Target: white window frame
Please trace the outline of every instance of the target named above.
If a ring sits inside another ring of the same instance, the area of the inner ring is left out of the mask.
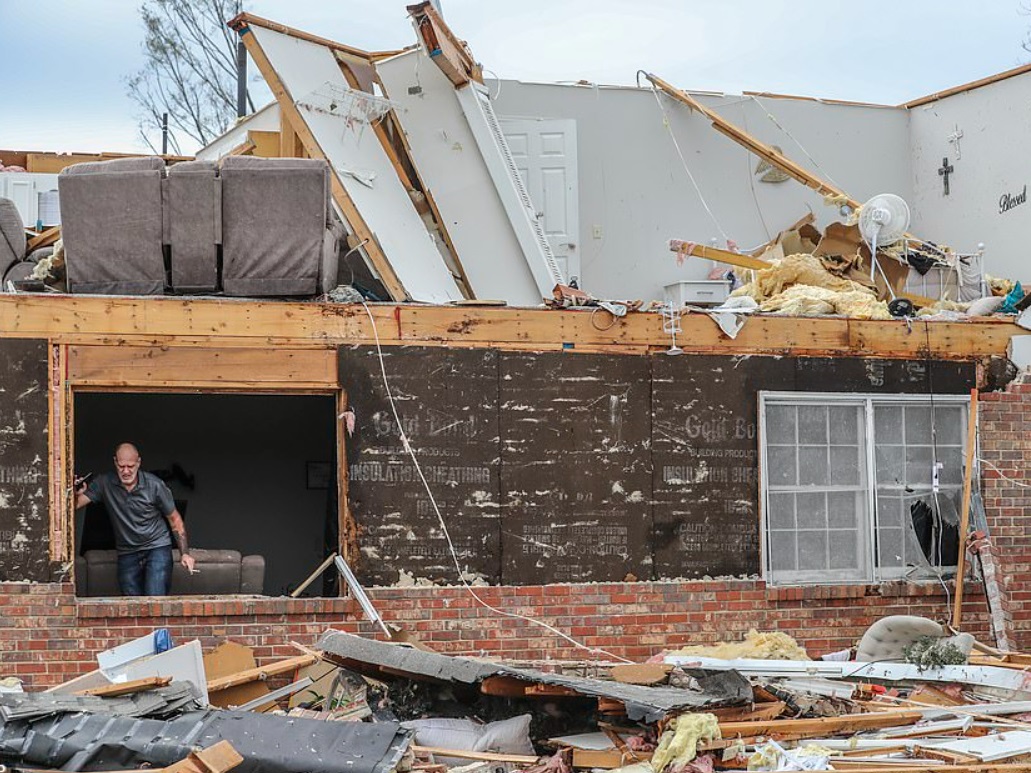
[[[965,453],[970,400],[969,395],[941,394],[841,393],[760,391],[758,425],[760,500],[760,534],[762,578],[770,585],[793,585],[806,584],[827,585],[878,582],[901,578],[910,571],[907,567],[879,567],[877,557],[877,491],[874,419],[874,406],[916,404],[926,406],[966,406],[961,429],[962,445]],[[867,474],[867,503],[864,544],[868,576],[860,580],[835,580],[832,569],[807,572],[801,570],[791,579],[777,579],[771,570],[768,513],[769,490],[766,432],[767,407],[771,404],[796,406],[803,405],[825,406],[863,403],[865,407],[865,455]],[[955,567],[939,567],[945,570]]]

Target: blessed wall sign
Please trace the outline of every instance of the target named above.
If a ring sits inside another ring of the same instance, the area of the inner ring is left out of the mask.
[[[1014,208],[1027,202],[1027,185],[1025,184],[1020,192],[1015,194],[1011,193],[1004,193],[999,200],[999,213],[1002,214],[1007,212]]]

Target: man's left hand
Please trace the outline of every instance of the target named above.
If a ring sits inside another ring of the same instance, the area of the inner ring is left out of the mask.
[[[195,573],[195,560],[193,556],[189,554],[182,554],[180,561],[181,564],[191,575]]]

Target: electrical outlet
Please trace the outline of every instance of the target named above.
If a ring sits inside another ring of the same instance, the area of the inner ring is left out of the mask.
[[[600,225],[594,225],[592,228],[592,237],[595,239],[603,239],[603,227]]]

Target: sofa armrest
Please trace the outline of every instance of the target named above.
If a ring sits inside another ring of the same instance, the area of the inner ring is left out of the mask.
[[[245,594],[261,595],[264,591],[265,563],[264,557],[260,555],[251,555],[242,557],[241,566],[241,574],[240,593]]]

